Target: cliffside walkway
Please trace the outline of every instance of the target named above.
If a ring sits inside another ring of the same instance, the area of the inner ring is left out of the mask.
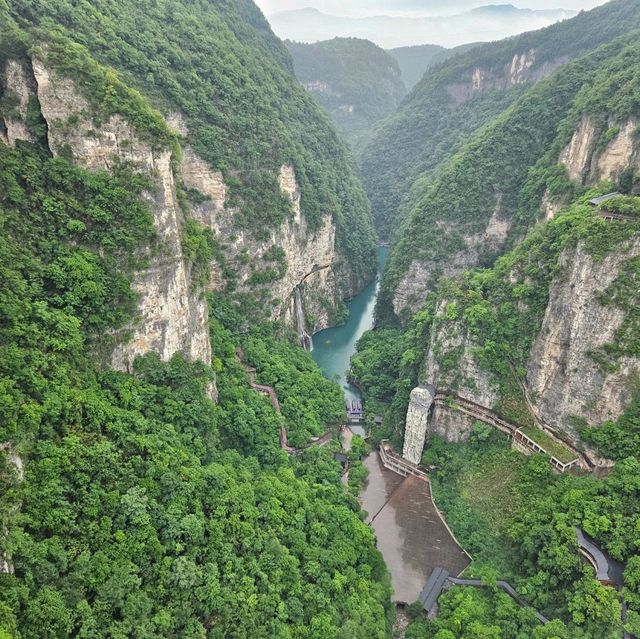
[[[577,538],[581,553],[594,568],[596,572],[596,579],[604,584],[620,588],[623,586],[623,576],[624,568],[622,564],[611,557],[605,552],[590,538],[579,527],[575,527]]]
[[[419,596],[419,600],[422,604],[425,611],[428,614],[432,613],[443,590],[447,589],[448,584],[471,587],[490,587],[492,586],[478,579],[467,579],[451,577],[446,569],[440,567],[436,567],[431,574]],[[517,603],[523,607],[531,608],[538,619],[543,624],[548,624],[549,620],[528,604],[507,581],[498,580],[495,585],[505,592]]]
[[[536,442],[524,432],[521,427],[510,423],[496,415],[492,410],[450,391],[438,390],[434,400],[435,405],[457,410],[478,420],[488,424],[505,433],[521,445],[532,451],[549,455],[551,465],[562,474],[573,467],[579,466],[583,459],[580,453],[563,442],[557,442],[575,454],[575,458],[564,462]]]
[[[307,449],[313,446],[325,446],[333,437],[333,431],[328,431],[305,446],[298,448],[289,446],[285,421],[282,415],[281,409],[277,395],[273,387],[256,383],[255,378],[257,370],[246,363],[244,353],[240,347],[236,347],[236,357],[238,361],[247,373],[249,384],[250,387],[264,395],[268,396],[274,409],[280,416],[280,427],[279,436],[280,448],[289,454],[296,455],[301,454]]]

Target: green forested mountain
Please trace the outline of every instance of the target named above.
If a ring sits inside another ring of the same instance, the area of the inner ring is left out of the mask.
[[[632,32],[564,66],[551,76],[532,87],[502,114],[479,130],[462,149],[441,165],[431,180],[425,179],[414,186],[409,208],[398,233],[398,242],[392,253],[383,284],[383,302],[390,303],[412,263],[426,266],[428,271],[416,288],[417,305],[421,294],[432,289],[441,274],[452,275],[470,267],[490,263],[503,248],[523,236],[524,230],[542,217],[541,204],[545,196],[561,200],[583,185],[570,181],[565,164],[558,165],[562,151],[570,142],[583,117],[590,116],[596,129],[594,145],[589,152],[595,158],[620,131],[619,127],[637,114],[638,81],[634,59],[637,54],[637,32]],[[433,233],[433,229],[443,226],[446,230],[442,233]]]
[[[353,251],[362,279],[369,273],[374,241],[366,203],[344,146],[326,117],[296,83],[288,56],[252,2],[0,2],[0,528],[0,635],[1,639],[125,638],[367,638],[389,636],[389,581],[371,531],[362,521],[357,500],[340,484],[341,466],[331,458],[335,444],[291,457],[278,444],[284,424],[295,447],[339,424],[344,408],[339,386],[325,378],[283,323],[260,322],[239,312],[226,291],[212,292],[210,269],[222,255],[209,230],[188,214],[208,197],[180,185],[182,152],[192,146],[200,156],[190,156],[200,173],[208,175],[199,158],[222,171],[240,220],[258,236],[293,214],[277,183],[280,166],[294,165],[303,211],[311,228],[332,212],[343,249],[361,232]],[[119,371],[108,366],[113,348],[135,331],[139,358]],[[276,388],[283,413],[253,389],[235,348],[241,347],[258,380]],[[189,361],[176,340],[203,328],[202,361]],[[180,325],[205,293],[210,317]],[[172,304],[166,322],[145,324],[145,314]],[[165,117],[180,112],[188,128],[178,134]],[[150,352],[154,343],[163,341],[162,353]]]
[[[431,179],[434,169],[464,145],[472,133],[504,111],[537,81],[571,59],[612,40],[639,24],[636,0],[615,0],[603,6],[547,28],[498,42],[481,45],[451,59],[427,74],[404,101],[400,110],[385,121],[363,153],[362,168],[379,232],[387,237],[395,221],[404,215],[424,190],[423,184]]]
[[[164,113],[177,111],[183,115],[188,131],[185,140],[213,167],[221,170],[244,213],[238,222],[251,230],[279,222],[287,213],[277,182],[278,169],[285,163],[294,166],[301,193],[301,207],[311,227],[319,227],[323,213],[332,212],[338,227],[338,244],[363,276],[370,276],[374,266],[373,241],[366,201],[341,140],[314,104],[292,79],[292,64],[286,49],[272,34],[262,14],[250,0],[182,3],[156,2],[96,2],[79,10],[74,2],[37,2],[25,1],[11,2],[6,10],[20,26],[41,28],[47,33],[63,35],[86,47],[96,60],[117,70],[127,83],[143,92]],[[266,207],[270,212],[268,220],[262,213]]]
[[[326,110],[354,147],[359,149],[370,134],[375,124],[395,110],[406,92],[397,63],[388,53],[370,41],[356,38],[335,38],[331,40],[309,44],[287,41],[286,44],[293,58],[295,73],[302,84]]]
[[[445,47],[427,44],[412,46],[400,47],[388,50],[389,54],[395,58],[400,68],[402,78],[408,90],[410,90],[416,85],[433,62],[438,56],[446,51]]]

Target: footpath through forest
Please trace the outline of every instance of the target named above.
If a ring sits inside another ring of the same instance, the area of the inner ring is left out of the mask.
[[[250,366],[246,361],[244,352],[240,347],[236,347],[236,357],[238,361],[247,373],[249,386],[260,393],[269,397],[273,407],[280,417],[280,431],[279,436],[281,449],[292,455],[300,454],[312,446],[325,446],[333,437],[335,433],[331,430],[326,431],[321,437],[315,439],[305,446],[299,448],[293,447],[288,444],[288,438],[285,421],[275,389],[271,386],[256,383],[256,369]]]

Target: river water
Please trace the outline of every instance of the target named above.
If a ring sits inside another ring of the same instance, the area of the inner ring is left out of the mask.
[[[346,375],[349,368],[350,360],[355,351],[356,342],[365,332],[373,327],[375,302],[379,286],[380,277],[388,256],[389,247],[378,247],[378,274],[375,280],[348,303],[349,315],[347,322],[342,325],[324,330],[314,334],[312,356],[328,378],[337,380],[343,388],[347,400],[361,399],[358,389],[347,381]],[[362,427],[351,427],[356,434],[364,434]]]
[[[365,461],[369,474],[360,498],[362,508],[368,513],[367,522],[375,529],[378,547],[391,574],[394,601],[408,603],[415,601],[432,570],[438,566],[444,567],[453,575],[459,574],[470,561],[453,539],[439,515],[431,499],[428,483],[415,477],[404,478],[382,466],[378,453],[374,450]],[[361,399],[358,389],[348,383],[346,376],[356,343],[363,333],[373,327],[373,316],[380,275],[387,259],[388,249],[380,246],[378,253],[378,277],[349,303],[349,319],[344,325],[319,332],[313,336],[313,357],[326,375],[340,383],[347,399]],[[355,434],[365,434],[361,427],[351,427]]]

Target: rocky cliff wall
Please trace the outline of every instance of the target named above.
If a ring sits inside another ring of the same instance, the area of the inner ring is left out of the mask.
[[[269,306],[267,314],[271,319],[283,319],[290,327],[295,325],[295,289],[300,287],[310,330],[315,331],[329,326],[329,311],[340,288],[341,278],[336,272],[341,263],[335,247],[336,227],[330,214],[324,215],[319,231],[310,231],[301,209],[300,193],[293,167],[282,165],[278,178],[282,192],[292,203],[292,216],[270,232],[267,240],[256,240],[250,232],[238,228],[234,221],[234,210],[226,205],[227,190],[221,173],[212,170],[189,149],[185,149],[181,166],[181,175],[186,187],[197,191],[206,196],[205,200],[193,206],[192,215],[211,230],[217,242],[223,247],[225,258],[235,272],[236,292],[249,294],[257,288],[262,291]],[[275,248],[283,252],[281,262],[287,268],[279,279],[257,286],[251,282],[253,274],[270,267],[269,256]],[[214,271],[213,285],[220,288],[224,285],[222,273]]]
[[[596,261],[587,251],[583,243],[562,253],[559,262],[561,273],[553,281],[542,327],[533,345],[527,366],[526,377],[530,398],[537,416],[543,423],[576,439],[577,435],[574,418],[578,417],[595,426],[606,420],[618,418],[632,398],[633,384],[640,373],[640,360],[624,356],[615,369],[609,371],[592,356],[606,344],[612,343],[625,315],[623,310],[612,304],[603,304],[600,295],[616,278],[626,261],[640,254],[640,237],[600,261]]]
[[[578,422],[596,426],[607,420],[617,420],[632,400],[640,378],[640,358],[624,356],[607,366],[597,354],[613,343],[625,317],[625,311],[614,303],[608,303],[603,294],[624,269],[628,261],[640,256],[640,237],[622,243],[603,259],[595,259],[582,240],[560,254],[555,275],[549,287],[549,297],[541,327],[529,352],[523,385],[526,392],[526,404],[535,422],[561,434],[570,441],[579,442]],[[494,410],[500,405],[500,389],[497,379],[478,363],[474,350],[478,346],[463,318],[451,308],[448,300],[441,300],[437,307],[421,377],[441,391],[452,391],[478,404]],[[474,419],[444,405],[436,405],[428,429],[429,433],[436,433],[451,441],[460,441],[468,438]]]
[[[468,269],[476,267],[482,255],[497,253],[503,248],[513,221],[504,215],[502,204],[502,194],[498,193],[495,197],[495,205],[491,215],[480,232],[468,233],[460,237],[461,249],[452,250],[445,261],[433,261],[413,260],[408,269],[394,291],[392,302],[394,313],[400,318],[405,319],[419,310],[424,303],[428,293],[434,290],[439,277],[453,277]],[[459,229],[452,223],[437,221],[433,232],[439,234],[445,238],[452,234],[459,234]]]
[[[631,166],[640,169],[640,139],[637,135],[639,124],[635,118],[631,118],[621,123],[617,123],[611,118],[605,128],[596,126],[592,118],[584,115],[574,133],[569,144],[560,153],[560,162],[566,166],[567,172],[571,180],[588,185],[596,184],[602,180],[613,180],[621,170]]]
[[[130,122],[117,114],[96,126],[91,116],[93,110],[70,78],[61,75],[40,58],[29,62],[9,61],[4,72],[4,93],[11,98],[12,109],[4,112],[0,128],[0,140],[12,145],[18,139],[33,141],[26,123],[29,100],[38,104],[47,125],[48,146],[54,155],[72,156],[73,161],[90,170],[110,169],[119,161],[131,163],[152,178],[153,186],[145,195],[153,214],[159,241],[150,258],[148,268],[136,274],[133,287],[139,298],[139,317],[127,329],[132,338],[117,344],[111,362],[117,369],[128,370],[136,356],[151,351],[158,352],[165,360],[178,351],[191,358],[211,362],[206,301],[203,292],[194,290],[190,269],[182,248],[182,231],[185,219],[176,195],[177,179],[188,189],[197,190],[202,196],[191,208],[190,215],[208,227],[224,253],[224,260],[234,271],[236,292],[260,296],[267,316],[295,326],[295,289],[301,290],[308,332],[328,327],[337,303],[353,292],[348,268],[336,249],[336,226],[329,212],[323,217],[319,230],[310,231],[302,210],[300,192],[293,166],[283,165],[278,176],[281,191],[291,202],[292,215],[260,241],[234,224],[234,210],[227,205],[228,189],[221,173],[213,170],[189,147],[184,148],[176,177],[174,159],[170,150],[157,150],[139,138]],[[226,285],[221,265],[215,260],[211,265],[211,289],[222,290]],[[167,119],[168,125],[182,137],[188,132],[180,114],[172,113]],[[255,283],[255,272],[279,269],[278,277],[263,283]]]
[[[535,82],[549,75],[568,61],[569,56],[562,56],[546,61],[541,64],[536,64],[538,52],[535,48],[514,54],[510,62],[500,67],[476,66],[468,71],[468,76],[461,81],[449,83],[445,88],[447,92],[456,104],[461,104],[472,98],[479,93],[488,91],[503,90],[519,84]]]
[[[35,59],[29,64],[10,61],[7,66],[6,81],[13,93],[20,95],[19,122],[5,119],[9,143],[19,139],[31,139],[24,123],[25,105],[29,99],[37,100],[46,125],[49,149],[55,155],[72,156],[74,162],[90,170],[109,169],[118,161],[128,162],[152,178],[152,188],[144,195],[152,213],[159,240],[158,245],[150,255],[148,268],[135,274],[133,287],[138,296],[138,318],[126,329],[132,336],[117,345],[112,355],[112,364],[116,369],[129,370],[136,356],[152,351],[167,359],[177,352],[181,352],[191,359],[211,363],[207,305],[202,293],[193,290],[189,266],[183,254],[181,236],[184,219],[177,201],[170,150],[156,150],[138,138],[131,124],[121,116],[114,116],[96,126],[91,117],[92,110],[71,79],[58,74],[42,60]]]

